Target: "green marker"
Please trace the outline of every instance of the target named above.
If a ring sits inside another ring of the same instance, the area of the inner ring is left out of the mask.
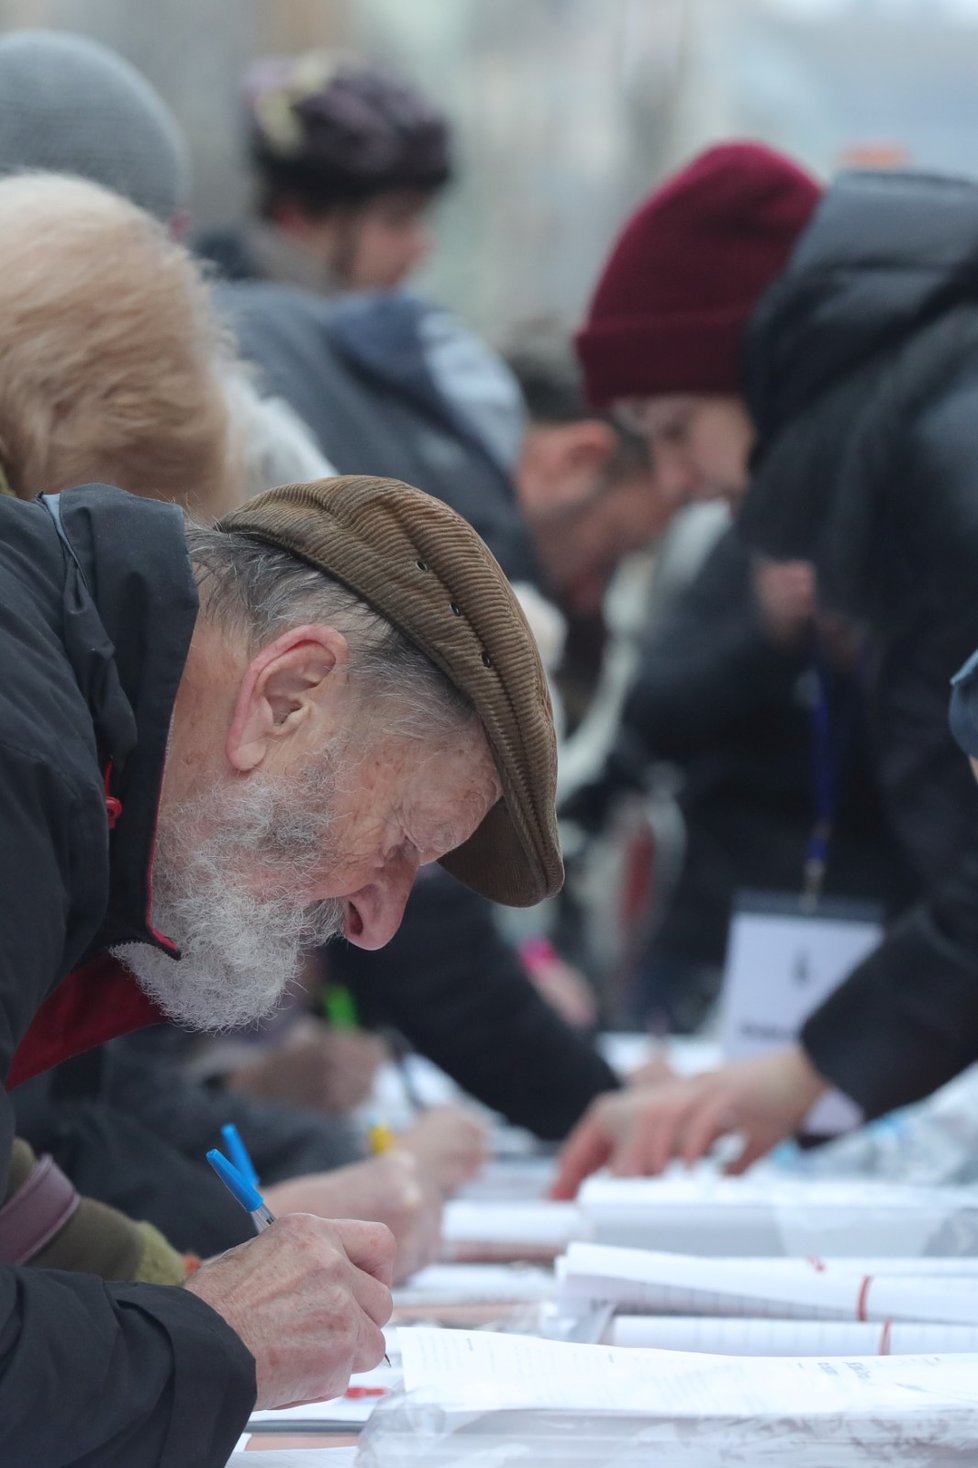
[[[360,1028],[355,1001],[349,989],[344,985],[329,984],[323,996],[323,1011],[331,1026],[338,1030],[354,1030]]]

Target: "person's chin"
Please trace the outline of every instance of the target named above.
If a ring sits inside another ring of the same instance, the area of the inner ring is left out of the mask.
[[[580,580],[567,588],[565,599],[568,612],[573,618],[582,619],[596,616],[601,610],[610,582],[610,577],[597,578],[589,577]]]
[[[185,960],[176,961],[148,946],[129,944],[113,950],[113,955],[128,968],[139,986],[173,1024],[200,1031],[217,1032],[247,1028],[267,1019],[278,1007],[300,971],[300,962],[287,966],[282,963],[274,974],[266,967],[249,973],[209,963],[206,968]]]
[[[717,488],[711,498],[724,503],[735,513],[739,510],[746,495],[748,486],[744,483],[737,485],[727,485]]]

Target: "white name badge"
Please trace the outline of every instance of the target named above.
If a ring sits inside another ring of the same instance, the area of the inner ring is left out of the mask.
[[[738,895],[729,935],[720,1013],[720,1042],[727,1059],[745,1059],[793,1044],[808,1016],[879,943],[883,935],[879,909],[868,904],[824,898],[813,912],[805,909],[800,898],[777,894],[745,893]],[[832,1091],[823,1096],[805,1119],[802,1130],[813,1135],[828,1136],[852,1129],[863,1121],[862,1110],[842,1092]]]

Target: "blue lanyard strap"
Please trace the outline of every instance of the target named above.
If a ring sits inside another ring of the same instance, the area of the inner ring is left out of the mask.
[[[854,697],[851,689],[838,687],[838,680],[834,679],[823,658],[816,633],[813,639],[812,670],[815,687],[815,698],[811,709],[814,821],[806,849],[803,877],[803,897],[808,905],[814,906],[821,895],[824,884],[830,844],[837,814],[842,771],[851,741],[853,729]],[[833,681],[837,685],[833,717]]]

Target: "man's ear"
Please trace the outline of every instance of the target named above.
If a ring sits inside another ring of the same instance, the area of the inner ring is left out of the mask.
[[[243,774],[259,766],[275,742],[290,737],[307,724],[333,692],[347,666],[349,651],[346,638],[336,629],[323,625],[304,625],[285,632],[254,656],[245,670],[239,686],[226,743],[227,758],[234,768]]]
[[[565,447],[566,463],[571,470],[600,472],[611,460],[617,445],[617,438],[614,427],[601,419],[584,419],[567,426]]]
[[[550,445],[551,455],[537,509],[543,519],[584,504],[592,498],[617,447],[617,438],[613,426],[599,419],[586,419],[563,425],[554,431]]]
[[[532,425],[527,433],[517,479],[521,504],[529,519],[543,521],[590,498],[599,478],[610,461],[617,446],[617,435],[612,425],[597,418],[550,425]]]

